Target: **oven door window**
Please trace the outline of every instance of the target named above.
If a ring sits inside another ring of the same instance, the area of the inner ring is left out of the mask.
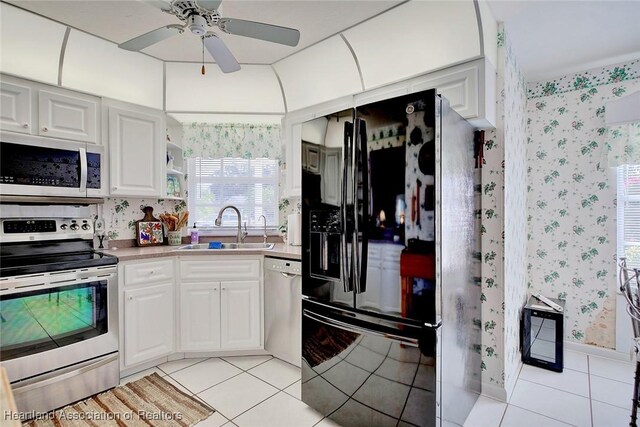
[[[6,360],[42,352],[83,341],[104,334],[108,331],[107,304],[107,280],[66,286],[54,287],[46,289],[0,296],[0,360]]]

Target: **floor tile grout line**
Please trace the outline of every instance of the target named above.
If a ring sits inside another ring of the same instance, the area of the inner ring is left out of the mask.
[[[164,371],[161,367],[160,369],[160,365],[156,365],[155,367],[168,375],[172,374],[173,373],[178,372],[196,365],[198,364],[206,361],[213,358],[214,357],[208,357],[210,358],[205,358],[202,360],[193,364],[177,370],[172,372],[170,372]],[[175,359],[178,360],[185,360],[189,358],[185,358],[183,359]],[[164,362],[163,364],[167,363],[171,363],[169,362]]]
[[[270,395],[266,398],[260,401],[254,405],[229,420],[232,422],[238,418],[242,415],[253,409],[259,405],[265,402],[281,392],[280,390],[279,390],[274,393]]]
[[[267,381],[255,375],[248,371],[244,372],[259,380],[269,385],[270,386],[275,388],[280,391],[284,391],[284,388],[282,389],[275,385],[270,383]],[[286,388],[294,384],[299,380],[295,380],[294,382],[290,384],[285,387]]]
[[[239,366],[235,365],[231,362],[225,360],[226,362],[231,364],[239,369],[245,371],[245,372],[254,368],[268,362],[269,361],[275,358],[274,356],[270,356],[270,358],[253,366],[249,368],[245,369]],[[246,357],[244,356],[223,356],[226,357]],[[257,355],[260,356],[268,356],[266,355]],[[220,358],[224,360],[223,357],[220,357]]]
[[[539,383],[531,380],[526,379],[522,378],[524,379],[519,379],[519,381],[524,381],[541,386],[552,389],[558,391],[570,394],[574,396],[580,397],[584,399],[590,399],[589,397],[565,390],[556,388],[549,385]],[[515,386],[514,389],[515,391]]]
[[[594,376],[600,378],[612,381],[633,386],[633,383],[631,383],[624,381],[620,381],[620,380],[608,377],[603,377],[605,376],[594,374],[590,374],[590,376]]]
[[[627,411],[631,411],[631,408],[624,407],[597,399],[590,399],[593,401],[603,404],[611,406],[615,408],[621,409]]]
[[[240,372],[224,380],[210,386],[198,392],[194,392],[196,395],[204,392],[216,386],[226,382],[244,373],[244,371],[240,371]]]
[[[529,408],[525,408],[521,406],[514,404],[508,404],[508,406],[512,406],[526,411],[531,412],[549,419],[565,424],[569,426],[574,426],[574,425],[568,422],[551,417],[550,415],[541,413]]]

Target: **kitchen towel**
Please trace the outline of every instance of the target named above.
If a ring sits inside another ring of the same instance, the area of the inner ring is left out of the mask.
[[[288,219],[287,224],[288,224],[287,235],[288,244],[294,246],[301,246],[301,213],[287,215]]]

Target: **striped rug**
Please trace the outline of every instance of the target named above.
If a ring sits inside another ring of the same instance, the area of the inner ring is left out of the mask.
[[[182,392],[157,374],[153,373],[138,380],[120,386],[80,402],[65,407],[49,414],[41,419],[31,420],[23,425],[31,427],[67,426],[80,427],[88,426],[95,427],[122,427],[155,426],[160,427],[191,426],[208,417],[215,412],[210,406]]]

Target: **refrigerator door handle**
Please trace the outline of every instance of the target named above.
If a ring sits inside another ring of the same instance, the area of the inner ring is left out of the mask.
[[[355,119],[351,143],[351,170],[350,183],[352,191],[353,203],[353,222],[354,224],[352,236],[352,269],[352,280],[356,293],[361,293],[360,278],[360,259],[358,234],[359,230],[358,205],[358,200],[357,175],[358,171],[357,162],[358,158],[357,154],[358,150],[359,130],[360,119]]]
[[[356,293],[363,293],[366,291],[367,271],[368,249],[368,236],[367,232],[368,228],[369,200],[368,165],[367,136],[366,138],[366,121],[357,118],[355,126],[354,161],[353,177],[354,195],[354,215],[356,222],[356,228],[354,231],[354,241],[357,242],[361,238],[361,246],[356,253],[356,261],[355,268],[358,272],[358,276],[355,282]],[[360,158],[362,163],[362,222],[363,226],[361,231],[358,220],[360,207],[358,203],[358,175],[359,171],[358,164],[358,158]]]
[[[357,326],[344,322],[316,313],[314,313],[306,309],[303,309],[303,316],[330,327],[333,327],[357,334],[365,334],[377,336],[390,340],[398,342],[402,344],[414,347],[419,347],[419,343],[418,339],[411,338],[393,334],[383,332]]]
[[[342,156],[342,164],[343,168],[342,183],[341,211],[342,215],[341,222],[342,220],[341,247],[342,254],[341,258],[342,276],[343,280],[344,292],[351,292],[352,288],[349,270],[349,256],[347,236],[348,221],[347,204],[347,186],[348,180],[347,155],[347,151],[349,147],[349,139],[352,132],[352,128],[351,123],[345,121],[344,130]]]

